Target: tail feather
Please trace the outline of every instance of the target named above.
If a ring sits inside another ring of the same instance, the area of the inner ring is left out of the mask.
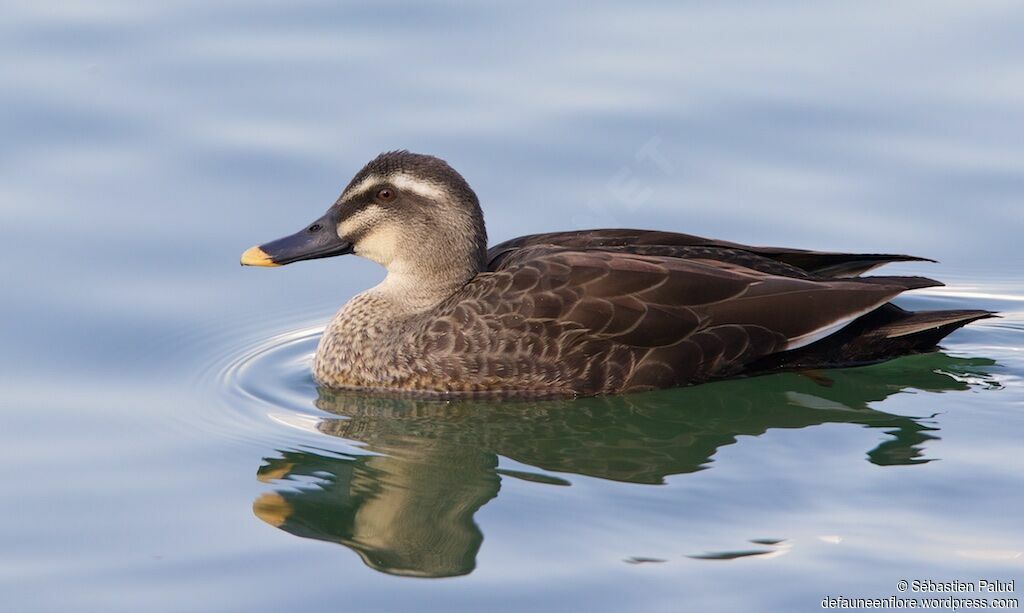
[[[910,312],[889,303],[856,320],[839,331],[805,347],[768,356],[751,365],[750,370],[756,372],[780,370],[852,366],[879,362],[903,355],[933,351],[941,340],[956,330],[974,321],[999,316],[993,312],[982,310],[955,310]]]
[[[930,278],[917,276],[872,276],[868,277],[860,277],[848,279],[851,281],[881,285],[886,285],[900,287],[904,290],[911,290],[924,288],[945,286],[942,282]]]
[[[938,340],[957,329],[975,321],[997,316],[994,312],[983,310],[947,310],[945,311],[924,311],[908,313],[907,317],[881,326],[876,329],[877,333],[891,339],[913,335],[922,335],[940,333]]]

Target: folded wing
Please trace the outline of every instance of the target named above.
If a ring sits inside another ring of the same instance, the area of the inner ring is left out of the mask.
[[[520,250],[546,245],[575,250],[603,250],[636,254],[683,258],[705,257],[734,263],[754,269],[785,276],[828,278],[840,278],[857,276],[887,263],[907,261],[932,261],[925,258],[893,254],[857,254],[825,252],[786,248],[753,246],[679,233],[628,229],[598,229],[529,235],[507,241],[491,248],[488,254],[492,270],[501,267],[506,260],[514,259]]]
[[[554,377],[585,393],[602,393],[678,386],[741,373],[747,365],[767,356],[804,347],[832,334],[906,290],[940,284],[917,276],[856,279],[823,279],[807,274],[788,276],[717,259],[657,255],[604,247],[577,249],[543,242],[498,249],[492,272],[478,277],[453,303],[453,317],[468,330],[489,326],[489,332],[475,335],[479,342],[508,342],[505,334],[522,335],[535,345],[526,349],[546,356],[548,365],[537,363],[548,383]],[[574,240],[596,241],[595,236]]]

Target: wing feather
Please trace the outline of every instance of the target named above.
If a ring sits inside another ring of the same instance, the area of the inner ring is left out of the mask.
[[[440,309],[437,318],[451,321],[451,329],[438,328],[430,333],[450,336],[458,329],[458,343],[432,342],[442,355],[458,346],[479,348],[486,354],[508,354],[509,364],[501,366],[501,372],[513,372],[522,379],[516,386],[561,384],[586,394],[648,389],[693,383],[737,373],[759,358],[806,345],[835,332],[909,288],[923,285],[924,280],[892,278],[831,280],[770,274],[733,263],[703,258],[681,258],[597,250],[583,251],[547,245],[520,248],[492,272],[481,274]],[[532,359],[522,360],[525,351]]]
[[[934,260],[914,256],[894,254],[857,254],[815,251],[802,249],[755,246],[673,232],[628,229],[597,229],[528,235],[503,242],[488,250],[489,270],[497,270],[508,261],[517,259],[520,251],[544,246],[583,251],[600,250],[641,255],[687,258],[710,258],[777,275],[801,278],[840,278],[855,277],[887,263],[910,261],[934,262]]]

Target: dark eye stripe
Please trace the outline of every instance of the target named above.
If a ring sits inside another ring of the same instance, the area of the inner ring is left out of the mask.
[[[391,190],[394,195],[398,192],[389,184],[380,183],[368,187],[355,194],[344,195],[337,203],[348,206],[367,203],[366,201],[375,199],[378,192],[384,189]]]

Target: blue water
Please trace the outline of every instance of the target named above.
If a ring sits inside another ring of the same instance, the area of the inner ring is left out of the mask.
[[[818,610],[824,596],[893,596],[900,579],[1016,580],[1017,598],[1024,589],[1024,457],[1024,275],[1020,274],[1024,205],[1024,9],[1014,3],[707,3],[703,2],[469,5],[459,3],[9,2],[0,6],[0,285],[0,442],[6,458],[0,520],[0,592],[6,611],[543,610]],[[929,256],[942,264],[891,267],[892,274],[928,274],[950,284],[904,298],[910,308],[991,308],[1004,314],[950,336],[943,353],[811,377],[789,374],[621,398],[545,403],[402,403],[317,393],[307,368],[320,328],[341,303],[383,276],[374,264],[351,257],[264,271],[237,267],[243,248],[291,232],[320,215],[368,158],[396,147],[442,156],[467,177],[484,205],[492,242],[530,232],[600,226],[650,227],[760,244]]]

